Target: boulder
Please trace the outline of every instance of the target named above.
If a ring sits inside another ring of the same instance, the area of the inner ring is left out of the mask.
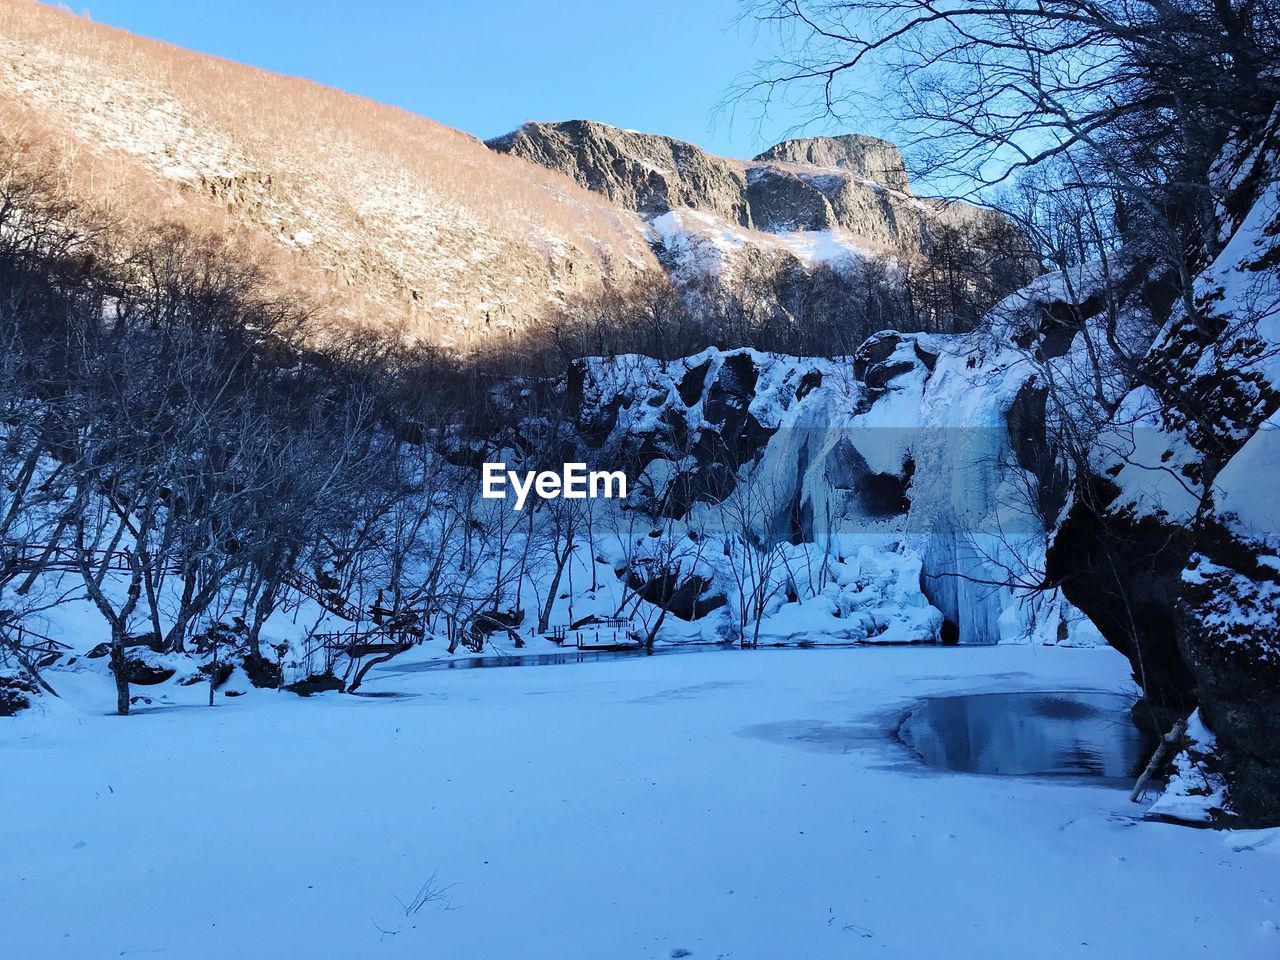
[[[698,620],[715,610],[726,605],[728,601],[724,592],[714,588],[711,581],[697,574],[679,574],[671,573],[650,577],[635,570],[627,571],[627,583],[641,598],[657,606],[666,606],[671,614],[685,621]]]
[[[0,717],[12,717],[22,710],[29,708],[31,703],[38,693],[38,688],[31,680],[21,677],[6,675],[0,675]]]
[[[173,667],[157,662],[151,657],[144,655],[126,655],[125,660],[126,676],[130,684],[144,686],[157,685],[165,682],[172,678],[176,672]]]
[[[285,689],[304,697],[310,696],[318,693],[334,691],[339,692],[344,692],[346,688],[344,681],[331,674],[310,676],[289,685]]]

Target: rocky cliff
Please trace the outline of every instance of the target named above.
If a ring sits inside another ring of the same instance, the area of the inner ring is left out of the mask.
[[[872,137],[852,135],[786,141],[745,162],[717,157],[692,144],[666,137],[622,130],[598,122],[577,120],[551,123],[533,122],[486,143],[495,151],[510,154],[552,169],[651,221],[675,214],[680,229],[709,236],[726,231],[753,249],[777,249],[777,238],[795,239],[800,234],[829,231],[844,239],[847,253],[885,252],[901,256],[930,256],[941,235],[949,230],[967,231],[975,236],[1008,228],[1003,218],[969,204],[916,198],[911,193],[902,156],[895,146]],[[705,215],[700,219],[683,215],[689,210]]]
[[[1276,416],[1280,399],[1280,123],[1280,113],[1265,128],[1233,144],[1214,171],[1224,198],[1218,209],[1221,248],[1196,278],[1189,297],[1176,303],[1144,362],[1139,387],[1124,395],[1094,443],[1088,471],[1078,477],[1075,496],[1050,550],[1048,573],[1130,660],[1144,695],[1142,718],[1162,728],[1196,707],[1195,729],[1201,721],[1216,738],[1215,749],[1185,755],[1178,815],[1185,818],[1190,799],[1199,798],[1201,816],[1249,824],[1280,822],[1280,741],[1274,730],[1280,702],[1280,463]],[[1221,777],[1225,794],[1213,785]]]
[[[631,515],[642,550],[620,561],[620,576],[651,568],[653,543],[668,543],[671,529],[701,545],[727,535],[733,543],[777,544],[793,584],[778,584],[761,632],[771,642],[898,642],[1091,644],[1102,640],[1092,625],[1058,590],[1039,588],[1049,527],[1027,509],[1029,492],[1049,500],[1043,513],[1053,515],[1065,497],[1064,478],[1055,464],[1034,462],[1033,451],[1044,442],[1044,401],[1035,367],[991,328],[963,336],[881,333],[868,340],[852,358],[790,358],[745,349],[711,350],[670,363],[639,356],[587,359],[574,364],[562,389],[570,410],[577,411],[578,457],[625,470],[633,480]],[[664,588],[679,591],[678,617],[698,624],[704,639],[734,639],[736,549],[686,547],[680,576]],[[1027,316],[1054,303],[1061,289],[1050,282],[1015,308]]]
[[[651,217],[682,207],[708,211],[736,224],[750,226],[751,218],[746,199],[746,165],[716,157],[692,144],[672,138],[629,131],[584,119],[555,123],[528,123],[517,130],[486,142],[496,152],[513,155],[558,172],[627,209]]]
[[[864,135],[851,134],[839,136],[807,138],[788,140],[773,146],[755,158],[758,163],[781,163],[842,170],[857,178],[880,184],[903,193],[911,193],[903,157],[899,149],[889,142]]]

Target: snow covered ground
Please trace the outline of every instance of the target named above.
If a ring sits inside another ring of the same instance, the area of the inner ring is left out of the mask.
[[[1123,790],[1076,782],[968,776],[927,771],[892,735],[904,711],[921,695],[1001,690],[1128,689],[1127,663],[1110,649],[994,647],[714,651],[567,666],[414,672],[389,664],[366,687],[398,698],[321,695],[308,700],[261,690],[219,701],[217,708],[166,706],[120,718],[99,713],[110,700],[103,690],[74,689],[0,726],[0,850],[0,924],[6,955],[47,959],[129,956],[214,957],[717,958],[975,957],[1277,957],[1280,947],[1280,830],[1230,834],[1139,822]],[[106,679],[83,672],[88,687]]]
[[[659,242],[675,260],[677,278],[687,280],[703,274],[718,275],[733,266],[736,257],[746,251],[757,251],[769,254],[788,254],[810,269],[820,265],[847,267],[874,256],[877,252],[868,242],[846,229],[766,231],[745,227],[708,212],[686,208],[678,208],[651,219],[646,227],[651,241]]]

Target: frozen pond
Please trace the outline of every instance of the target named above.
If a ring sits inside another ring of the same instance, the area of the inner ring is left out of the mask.
[[[760,655],[802,651],[891,649],[938,650],[939,646],[930,644],[885,642],[870,643],[782,644],[769,643],[755,648],[742,648],[732,641],[715,643],[685,643],[656,646],[650,651],[641,646],[618,649],[581,649],[566,647],[543,653],[533,652],[483,654],[415,660],[398,657],[376,668],[376,672],[383,675],[436,671],[576,664],[686,654],[728,653],[740,655],[755,654]]]
[[[599,661],[637,658],[678,653],[707,652],[708,645],[691,645],[682,646],[664,646],[649,650],[639,647],[617,650],[583,650],[569,648],[554,652],[465,656],[408,662],[390,661],[381,669],[386,673],[406,673],[441,670],[575,664]]]
[[[1156,744],[1133,725],[1129,717],[1132,698],[1100,692],[1023,692],[935,697],[925,700],[911,712],[900,728],[901,738],[932,766],[968,773],[1014,776],[1059,776],[1101,778],[1133,782],[1149,759]]]
[[[1035,730],[1037,712],[1096,715],[1044,690],[1121,690],[1129,681],[1130,663],[1111,649],[1004,647],[776,651],[744,656],[716,650],[529,669],[468,669],[369,674],[365,698],[324,692],[307,699],[260,688],[204,707],[204,688],[176,687],[171,704],[125,718],[102,715],[114,688],[99,660],[49,674],[62,696],[0,725],[0,920],[6,956],[61,960],[109,957],[194,960],[521,958],[663,960],[860,960],[1188,957],[1276,960],[1280,833],[1239,834],[1143,822],[1126,789],[1096,789],[1098,779],[962,776],[908,761],[894,736],[904,701],[994,689],[1030,692],[1019,723]],[[1084,703],[1123,730],[1124,697]],[[1092,719],[1060,724],[1090,746]],[[988,715],[974,727],[995,738]]]

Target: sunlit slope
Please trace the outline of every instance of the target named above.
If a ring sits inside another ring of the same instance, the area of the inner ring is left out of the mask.
[[[299,79],[280,76],[129,34],[29,0],[0,0],[0,121],[45,146],[63,182],[79,199],[110,205],[135,223],[164,217],[218,229],[253,244],[280,283],[317,297],[338,321],[461,344],[510,332],[566,294],[657,268],[633,217],[553,171],[490,151],[476,139],[427,119]]]

